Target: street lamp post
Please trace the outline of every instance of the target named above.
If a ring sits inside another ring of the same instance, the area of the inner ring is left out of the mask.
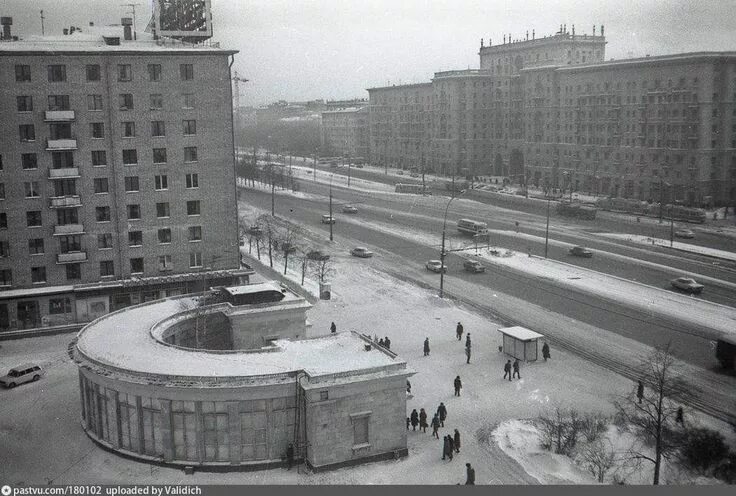
[[[550,198],[548,198],[547,201],[547,217],[546,222],[545,243],[545,259],[547,258],[548,254],[549,229],[550,213]]]
[[[440,288],[439,297],[442,298],[444,297],[444,277],[445,267],[444,262],[446,255],[445,249],[446,229],[446,224],[448,212],[452,201],[457,197],[454,194],[454,186],[452,195],[449,201],[448,201],[444,215],[443,222],[442,236],[441,247],[440,259],[441,263],[440,270]],[[462,194],[466,191],[464,190],[459,193]]]
[[[334,221],[333,217],[332,186],[332,181],[333,177],[331,174],[330,178],[329,191],[329,214],[330,220],[329,218],[330,234],[330,241],[333,241],[333,229]]]

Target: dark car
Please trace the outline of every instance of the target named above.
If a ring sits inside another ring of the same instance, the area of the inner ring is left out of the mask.
[[[370,258],[373,256],[373,252],[369,251],[367,248],[363,247],[356,247],[351,250],[351,255],[356,257],[365,258]]]
[[[570,255],[579,257],[590,258],[593,256],[593,252],[589,249],[585,247],[581,246],[575,246],[568,251]]]
[[[704,286],[701,284],[697,283],[694,279],[686,277],[678,277],[678,278],[671,280],[671,285],[676,289],[692,294],[699,294],[703,292]]]
[[[474,273],[481,273],[485,272],[485,268],[479,261],[468,260],[463,263],[464,270]]]

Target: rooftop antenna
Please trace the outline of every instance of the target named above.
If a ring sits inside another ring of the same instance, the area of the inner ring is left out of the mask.
[[[43,10],[40,10],[40,15],[42,32],[42,36],[45,35],[44,22],[44,15]]]
[[[136,6],[140,6],[140,4],[138,3],[129,3],[125,4],[120,4],[120,6],[124,6],[129,7],[131,8],[131,12],[133,19],[133,34],[134,40],[137,40],[136,25],[136,17],[135,10]]]

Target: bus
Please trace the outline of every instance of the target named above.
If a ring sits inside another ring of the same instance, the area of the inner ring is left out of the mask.
[[[402,193],[422,194],[424,193],[429,194],[428,188],[425,189],[421,184],[407,184],[397,183],[395,186],[395,192]]]
[[[481,222],[469,219],[460,219],[457,223],[457,229],[460,233],[473,235],[480,234],[487,234],[488,232],[487,224],[485,222]]]

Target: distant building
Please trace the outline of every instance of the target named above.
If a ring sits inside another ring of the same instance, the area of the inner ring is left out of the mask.
[[[368,106],[343,108],[322,112],[321,127],[321,155],[337,156],[368,159],[369,153]]]

